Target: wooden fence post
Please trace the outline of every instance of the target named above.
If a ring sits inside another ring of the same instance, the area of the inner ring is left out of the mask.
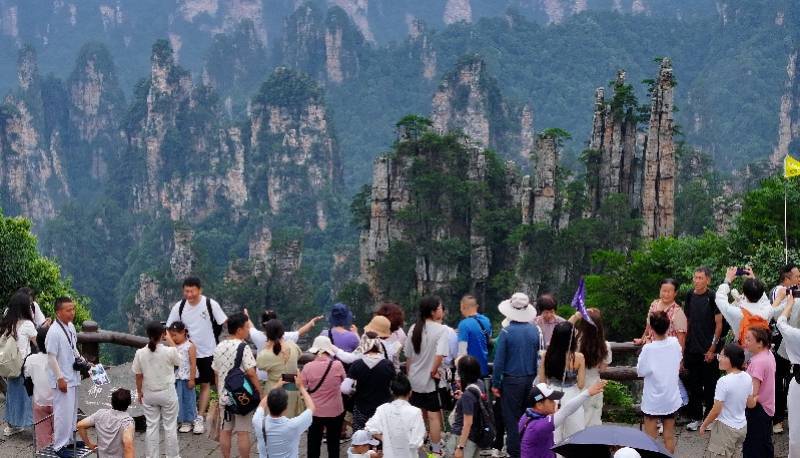
[[[81,343],[81,355],[88,361],[96,365],[99,361],[99,343],[90,341]],[[98,333],[99,327],[95,321],[87,320],[82,323],[82,333]]]

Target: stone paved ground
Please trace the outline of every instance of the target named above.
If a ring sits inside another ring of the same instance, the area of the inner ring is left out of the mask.
[[[190,434],[179,434],[181,455],[185,458],[216,457],[221,456],[216,443],[202,436],[197,436]],[[30,432],[24,432],[9,438],[0,437],[0,457],[15,457],[32,456],[32,438]],[[702,456],[708,439],[700,438],[698,434],[679,428],[677,446],[676,457],[685,457],[694,458]],[[788,435],[785,433],[774,437],[776,448],[776,457],[786,457],[788,453]],[[136,433],[136,443],[137,457],[144,456],[144,433]],[[305,439],[301,443],[301,456],[305,457]],[[346,448],[349,444],[343,444],[341,457],[346,457]],[[256,445],[252,445],[251,456],[256,457]],[[4,408],[0,405],[0,413],[4,412]],[[327,456],[323,446],[323,457]]]

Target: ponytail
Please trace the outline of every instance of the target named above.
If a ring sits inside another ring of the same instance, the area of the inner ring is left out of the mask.
[[[441,299],[437,296],[426,296],[421,299],[419,303],[419,315],[414,327],[411,338],[414,351],[418,354],[421,352],[422,335],[426,320],[432,317],[433,313],[441,304]]]
[[[147,345],[148,349],[152,352],[156,351],[157,346],[161,340],[164,334],[165,330],[164,326],[158,321],[152,321],[146,326],[146,331],[149,341]]]
[[[275,319],[270,319],[264,326],[265,333],[267,337],[267,339],[273,343],[272,351],[275,355],[279,355],[282,349],[280,341],[284,334],[284,329],[282,324],[279,320]]]

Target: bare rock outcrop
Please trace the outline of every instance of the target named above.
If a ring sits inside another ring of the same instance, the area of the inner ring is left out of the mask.
[[[675,159],[673,109],[673,73],[670,58],[664,58],[661,63],[659,75],[654,85],[651,96],[651,108],[647,139],[644,152],[644,167],[642,193],[642,216],[643,222],[642,233],[645,238],[653,239],[662,236],[671,236],[674,232],[674,199],[676,166]]]
[[[488,73],[485,62],[480,56],[472,55],[461,59],[454,70],[445,75],[433,97],[431,118],[435,130],[442,133],[456,131],[463,132],[471,146],[479,148],[491,148],[507,156],[522,162],[527,162],[533,144],[533,110],[529,104],[521,107],[515,107],[503,98],[495,80]]]

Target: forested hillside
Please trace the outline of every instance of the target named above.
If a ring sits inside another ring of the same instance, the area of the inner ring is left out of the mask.
[[[376,299],[394,299],[410,305],[420,293],[439,292],[450,298],[474,290],[491,302],[515,290],[568,292],[580,275],[624,268],[623,260],[659,236],[722,233],[736,223],[742,194],[776,169],[774,164],[800,144],[800,84],[796,79],[800,7],[791,1],[521,0],[320,0],[301,3],[289,0],[51,1],[0,0],[0,86],[8,90],[0,111],[0,205],[6,215],[31,217],[42,252],[58,261],[104,325],[137,331],[144,320],[162,317],[184,275],[199,274],[225,307],[279,308],[289,321],[322,311],[335,300],[345,300],[364,313]]]

